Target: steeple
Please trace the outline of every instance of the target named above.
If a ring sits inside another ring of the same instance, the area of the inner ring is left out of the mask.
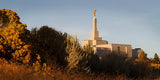
[[[81,45],[83,46],[88,45],[92,46],[96,54],[97,48],[97,46],[104,45],[108,44],[108,41],[104,40],[102,40],[102,37],[99,37],[99,33],[97,27],[97,23],[96,14],[96,10],[94,10],[93,24],[92,32],[91,33],[91,37],[88,38],[88,40],[83,40]]]
[[[96,10],[94,10],[93,25],[93,28],[91,33],[91,37],[87,39],[92,40],[100,40],[102,38],[99,37],[99,33],[97,29],[97,23],[96,14]]]

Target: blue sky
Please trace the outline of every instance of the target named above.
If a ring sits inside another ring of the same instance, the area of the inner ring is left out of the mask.
[[[40,27],[44,25],[47,25],[56,29],[63,32],[66,32],[74,36],[75,36],[76,34],[79,39],[79,41],[87,39],[90,35],[91,34],[92,26],[93,10],[96,9],[97,11],[96,15],[98,22],[98,28],[100,36],[105,40],[108,40],[110,44],[111,43],[126,44],[131,44],[133,49],[134,48],[142,48],[147,54],[148,52],[148,57],[153,57],[154,53],[158,53],[159,57],[160,55],[160,37],[158,36],[160,33],[160,4],[159,6],[160,0],[0,0],[0,8],[3,9],[10,9],[16,12],[20,16],[21,20],[21,22],[26,23],[28,27],[28,29],[30,29],[34,27]]]

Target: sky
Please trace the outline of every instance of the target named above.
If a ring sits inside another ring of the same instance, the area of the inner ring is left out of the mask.
[[[82,39],[83,40],[87,40],[89,36],[90,37],[92,29],[92,19],[94,15],[92,10],[96,9],[97,27],[99,32],[100,38],[101,36],[103,40],[107,40],[109,43],[124,44],[128,44],[132,45],[132,48],[140,48],[144,50],[148,55],[149,58],[153,58],[155,53],[158,53],[159,57],[160,55],[160,36],[159,38],[160,30],[160,4],[159,6],[160,0],[0,0],[0,9],[10,9],[16,12],[20,17],[21,22],[27,24],[27,28],[30,30],[35,27],[40,27],[44,25],[47,25],[59,31],[69,33],[70,35],[77,36],[79,40],[80,43]]]

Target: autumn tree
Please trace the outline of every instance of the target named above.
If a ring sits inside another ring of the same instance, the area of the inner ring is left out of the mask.
[[[22,24],[20,21],[20,19],[16,12],[14,12],[8,9],[4,9],[0,10],[0,33],[1,31],[0,36],[0,54],[1,54],[0,56],[3,57],[10,59],[12,56],[14,60],[17,61],[25,63],[28,63],[30,61],[31,55],[31,38],[30,31],[26,29],[26,24]]]
[[[159,62],[159,57],[156,52],[154,56],[154,61],[155,63]]]
[[[8,54],[11,52],[11,48],[4,39],[3,36],[0,35],[0,57],[4,58],[8,60],[10,60],[12,58],[12,54]]]
[[[141,51],[140,58],[142,60],[146,60],[147,58],[147,54],[145,53],[143,52],[145,51]]]

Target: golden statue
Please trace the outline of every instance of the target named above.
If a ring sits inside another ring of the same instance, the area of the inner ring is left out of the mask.
[[[96,15],[96,10],[94,10],[94,16],[96,16],[95,13]]]

